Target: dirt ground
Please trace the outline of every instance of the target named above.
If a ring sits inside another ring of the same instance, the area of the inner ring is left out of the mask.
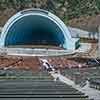
[[[16,11],[12,8],[11,8],[4,10],[0,10],[0,27],[3,27],[10,17],[12,17],[15,13],[16,15]]]
[[[98,25],[100,25],[100,14],[92,16],[86,15],[84,15],[79,18],[75,18],[71,20],[70,19],[68,23],[69,25],[70,26],[78,28],[91,32],[98,32]]]
[[[18,57],[14,56],[0,56],[0,68],[7,68],[8,69],[13,67],[14,68],[22,69],[29,70],[27,69],[35,70],[33,71],[39,70],[40,65],[39,61],[37,57],[20,57],[16,56]]]
[[[0,69],[8,69],[12,68],[19,69],[32,70],[34,73],[34,71],[38,71],[42,69],[42,67],[43,67],[41,62],[40,62],[39,58],[42,58],[40,57],[25,57],[11,56],[0,56]],[[77,60],[68,58],[65,56],[58,56],[60,57],[54,56],[56,57],[48,57],[44,58],[47,59],[51,65],[53,65],[55,68],[60,69],[73,68],[77,68],[81,66],[82,67],[87,67],[88,65],[86,64],[86,60],[81,60],[83,59],[79,60],[79,59]]]

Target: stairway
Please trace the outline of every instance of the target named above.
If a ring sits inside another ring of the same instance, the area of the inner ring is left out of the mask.
[[[65,84],[57,81],[55,82],[51,80],[0,80],[0,100],[91,100],[88,97],[88,96],[73,88],[72,87]]]

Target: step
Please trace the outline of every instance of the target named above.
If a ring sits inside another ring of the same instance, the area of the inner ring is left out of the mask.
[[[27,91],[38,92],[60,92],[73,93],[82,93],[77,90],[77,91],[72,90],[74,91],[72,91],[62,89],[34,89],[30,88],[32,89],[27,88],[19,89],[21,88],[16,88],[12,89],[4,88],[5,89],[0,89],[0,92],[7,91],[25,91],[23,92]]]
[[[19,95],[15,94],[0,94],[0,98],[6,97],[7,98],[8,98],[11,97],[9,98],[16,97],[24,98],[22,97],[27,98],[31,97],[36,98],[88,98],[88,96],[82,95],[55,95],[57,94],[51,95],[44,95],[46,94],[42,95],[38,94],[40,95],[27,94],[29,95],[24,94],[26,95],[22,94],[17,94]]]
[[[0,100],[92,100],[94,99],[90,99],[80,98],[66,98],[68,99],[64,98],[0,98]]]

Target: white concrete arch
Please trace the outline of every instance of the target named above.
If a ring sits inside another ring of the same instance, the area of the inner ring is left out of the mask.
[[[64,39],[63,48],[68,49],[72,49],[73,51],[76,47],[76,43],[78,40],[79,39],[72,38],[70,33],[68,29],[64,23],[55,15],[47,11],[39,9],[26,9],[28,10],[24,10],[19,12],[10,18],[5,25],[1,34],[0,41],[0,46],[3,47],[5,46],[6,39],[7,35],[9,32],[9,31],[15,23],[17,23],[19,20],[29,16],[39,16],[39,18],[43,17],[43,18],[48,20],[49,22],[49,20],[53,22],[53,24],[57,26],[61,31],[63,33],[61,33],[64,37]]]

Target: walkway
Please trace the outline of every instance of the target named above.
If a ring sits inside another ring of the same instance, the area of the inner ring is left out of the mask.
[[[90,99],[99,100],[100,100],[100,91],[94,89],[89,87],[89,83],[87,81],[87,84],[82,88],[78,85],[77,85],[71,80],[64,76],[59,73],[61,72],[57,73],[56,73],[52,71],[51,73],[50,71],[51,76],[55,79],[57,79],[58,77],[59,81],[60,81],[67,84],[68,85],[69,85],[78,90],[84,93],[89,96]]]

